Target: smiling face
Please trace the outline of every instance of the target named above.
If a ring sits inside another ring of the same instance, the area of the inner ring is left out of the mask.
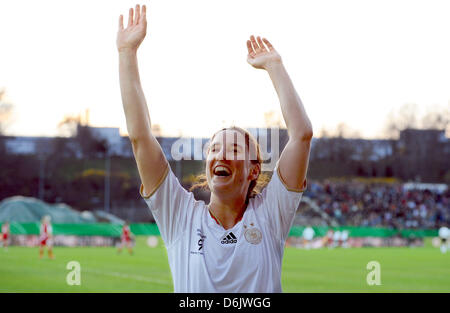
[[[260,169],[257,161],[252,162],[251,156],[255,154],[250,152],[255,151],[255,147],[248,148],[253,144],[245,136],[242,132],[234,129],[228,129],[217,132],[212,139],[209,148],[206,163],[206,173],[208,185],[211,192],[223,198],[231,198],[246,197],[248,192],[250,182],[257,179]]]

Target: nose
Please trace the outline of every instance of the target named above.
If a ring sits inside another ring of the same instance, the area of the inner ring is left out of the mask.
[[[226,160],[226,155],[227,157],[226,150],[224,147],[221,147],[220,150],[217,155],[217,159],[220,160]]]

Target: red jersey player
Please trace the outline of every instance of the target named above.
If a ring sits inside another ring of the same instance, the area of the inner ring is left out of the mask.
[[[2,229],[2,233],[1,237],[3,245],[3,246],[7,251],[9,240],[9,231],[10,233],[9,223],[6,221],[2,226],[1,231]]]
[[[42,219],[40,230],[40,235],[39,240],[40,244],[39,253],[39,257],[42,258],[44,253],[44,247],[47,246],[48,254],[49,258],[52,259],[54,258],[52,250],[52,227],[50,223],[50,216],[44,216]]]
[[[129,224],[126,220],[122,228],[121,238],[121,242],[118,249],[118,253],[121,253],[122,250],[125,245],[126,245],[131,256],[133,254],[132,247],[132,238],[134,237],[130,229]]]
[[[332,229],[329,229],[323,240],[323,246],[326,247],[330,248],[333,247],[333,239],[334,233]]]

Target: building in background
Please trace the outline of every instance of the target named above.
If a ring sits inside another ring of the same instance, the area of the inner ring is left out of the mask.
[[[397,177],[403,180],[410,180],[432,182],[444,182],[450,178],[450,140],[445,135],[445,131],[430,129],[406,129],[400,132],[399,140],[384,140],[350,139],[339,137],[333,137],[313,138],[311,145],[310,164],[309,174],[315,178],[320,179],[331,176]],[[128,158],[134,158],[130,141],[128,137],[120,135],[119,128],[92,127],[78,125],[76,137],[24,137],[4,136],[0,137],[0,141],[3,142],[6,154],[19,155],[46,155],[57,153],[63,156],[71,156],[79,159],[93,157],[101,158],[107,155]],[[174,173],[180,178],[187,173],[180,168],[180,161],[195,161],[202,162],[204,158],[204,151],[210,138],[195,138],[157,137],[166,158],[174,167]],[[265,167],[273,170],[273,165],[278,159],[288,140],[287,129],[252,128],[248,130],[258,139],[265,165],[272,163],[272,167]]]

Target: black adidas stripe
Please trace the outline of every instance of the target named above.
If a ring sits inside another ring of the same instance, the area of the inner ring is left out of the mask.
[[[227,235],[227,236],[222,239],[224,240],[229,239],[227,240],[237,239],[235,235],[231,232]]]

